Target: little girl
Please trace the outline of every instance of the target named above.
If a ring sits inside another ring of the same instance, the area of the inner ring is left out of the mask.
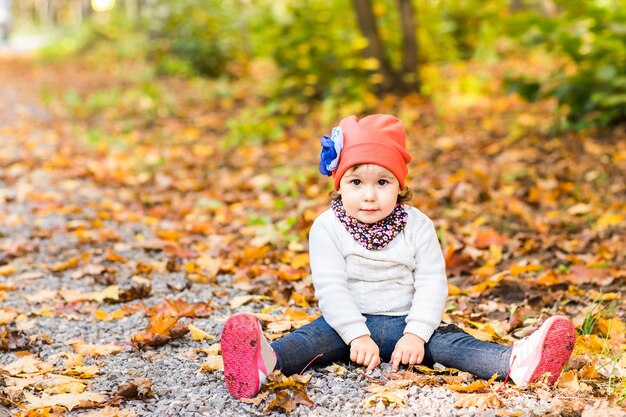
[[[233,314],[225,323],[221,337],[225,379],[228,391],[236,398],[255,397],[268,374],[277,368],[285,375],[299,373],[310,364],[321,366],[348,359],[371,370],[384,361],[389,361],[394,372],[403,364],[442,365],[469,372],[486,380],[497,372],[501,379],[508,377],[519,386],[524,386],[548,372],[550,384],[556,381],[570,356],[576,338],[572,322],[561,316],[550,317],[534,333],[510,346],[480,341],[453,325],[441,324],[447,293],[444,258],[431,220],[416,208],[404,204],[411,196],[405,182],[411,157],[405,148],[405,130],[401,121],[390,115],[376,114],[359,119],[353,115],[343,119],[329,137],[323,137],[320,168],[321,174],[334,176],[334,193],[331,207],[315,220],[309,236],[312,279],[323,316],[271,344],[264,337],[260,323],[254,315],[246,313]]]

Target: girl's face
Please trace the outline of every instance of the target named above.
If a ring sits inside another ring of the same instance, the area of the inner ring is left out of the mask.
[[[349,215],[364,223],[374,223],[383,219],[392,213],[395,207],[400,189],[399,182],[392,172],[383,167],[373,164],[365,164],[353,169],[349,169],[341,179],[338,192],[341,196],[344,208]]]

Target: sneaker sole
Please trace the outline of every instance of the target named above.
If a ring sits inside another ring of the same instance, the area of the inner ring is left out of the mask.
[[[257,365],[257,357],[260,353],[260,331],[258,321],[254,315],[246,313],[238,313],[231,316],[225,323],[221,337],[221,346],[224,365],[224,373],[227,390],[234,398],[252,398],[259,392],[259,378]]]
[[[544,374],[548,372],[551,374],[549,381],[550,384],[554,384],[558,379],[563,368],[570,357],[575,344],[576,335],[573,325],[570,321],[563,317],[555,316],[547,320],[547,322],[552,321],[541,346],[541,356],[535,369],[528,381],[533,382],[537,380]]]

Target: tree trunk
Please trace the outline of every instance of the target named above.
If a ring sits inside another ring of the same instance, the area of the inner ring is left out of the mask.
[[[525,0],[511,0],[509,4],[509,13],[512,14],[520,11],[524,9],[525,8],[524,1]]]
[[[402,81],[407,92],[420,92],[420,79],[418,69],[418,53],[417,34],[415,22],[415,11],[411,0],[398,0],[398,4],[402,39]]]
[[[378,71],[382,77],[381,89],[384,91],[390,91],[397,90],[399,86],[397,81],[400,81],[398,75],[393,70],[385,53],[384,47],[380,38],[375,16],[373,10],[371,0],[353,0],[359,26],[362,34],[368,41],[368,45],[365,51],[368,57],[376,59],[380,65]]]

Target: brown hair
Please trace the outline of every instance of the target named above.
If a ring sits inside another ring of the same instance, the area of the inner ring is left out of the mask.
[[[409,188],[408,186],[405,186],[403,190],[398,194],[397,200],[397,204],[403,204],[409,202],[412,198],[413,197],[412,192]],[[342,197],[341,196],[337,191],[333,190],[329,192],[329,197],[334,200],[335,199],[339,199]]]
[[[407,185],[399,192],[397,200],[397,204],[403,204],[409,202],[412,198],[412,192]],[[334,200],[342,198],[338,191],[333,190],[329,192],[329,197]],[[349,174],[360,167],[367,164],[356,164],[347,170],[346,170],[345,174]]]

